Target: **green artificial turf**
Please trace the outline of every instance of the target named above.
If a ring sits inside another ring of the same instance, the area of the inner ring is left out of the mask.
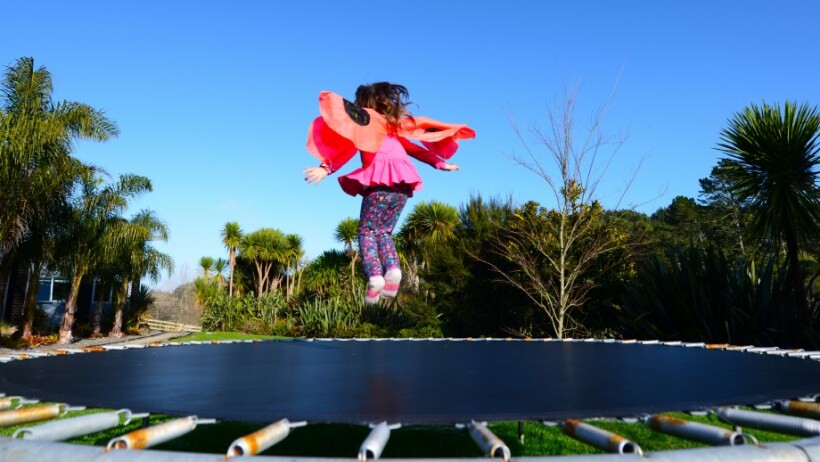
[[[472,441],[466,431],[452,426],[408,426],[392,431],[389,442],[382,456],[386,458],[481,457],[481,452]],[[333,424],[312,424],[305,427],[294,428],[288,438],[263,453],[265,455],[279,455],[325,457],[355,457],[362,442],[371,430],[364,426]],[[489,429],[507,444],[513,456],[543,456],[604,453],[599,450],[564,435],[558,426],[548,426],[535,422],[524,422],[525,439],[523,445],[519,440],[517,422],[490,423]],[[153,448],[162,450],[207,453],[224,453],[235,439],[253,432],[266,425],[262,423],[221,422],[216,424],[201,424],[193,432]],[[705,445],[651,431],[643,423],[628,423],[616,420],[590,420],[590,424],[618,434],[637,443],[643,450],[648,452],[701,447]],[[111,439],[142,427],[142,420],[137,420],[126,426],[71,440],[70,443],[103,446]],[[686,414],[672,413],[666,415],[731,429],[712,416],[693,416]],[[798,438],[768,432],[746,430],[762,442],[788,441]],[[151,426],[173,419],[172,417],[156,415],[148,418]],[[105,411],[101,409],[70,412],[64,418]],[[0,436],[11,436],[20,426],[0,428]]]

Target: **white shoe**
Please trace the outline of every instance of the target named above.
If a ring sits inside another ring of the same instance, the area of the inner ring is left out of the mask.
[[[379,303],[380,295],[385,286],[385,278],[381,276],[376,276],[368,278],[368,285],[365,297],[365,304],[374,304]]]

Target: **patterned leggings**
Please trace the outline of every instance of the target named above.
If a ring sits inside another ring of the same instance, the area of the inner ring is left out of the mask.
[[[409,195],[405,190],[383,187],[367,189],[363,194],[358,237],[364,271],[368,277],[381,276],[388,269],[401,266],[392,237],[392,233],[398,221],[400,215],[408,199]]]

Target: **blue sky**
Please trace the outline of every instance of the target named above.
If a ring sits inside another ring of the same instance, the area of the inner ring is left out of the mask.
[[[477,139],[465,142],[454,160],[461,172],[440,172],[419,164],[425,188],[413,197],[404,215],[419,201],[437,200],[457,206],[476,193],[552,204],[547,184],[512,161],[510,155],[524,153],[510,120],[524,127],[545,126],[547,105],[560,97],[564,83],[581,82],[577,118],[582,125],[618,83],[604,127],[611,135],[630,134],[598,192],[603,203],[612,208],[633,171],[643,163],[623,204],[649,214],[678,195],[697,196],[699,179],[707,176],[720,155],[714,148],[727,119],[750,103],[796,101],[820,105],[820,49],[816,33],[820,3],[812,0],[766,1],[591,1],[421,2],[331,1],[293,2],[251,1],[142,1],[39,1],[35,10],[23,1],[6,4],[0,38],[0,64],[7,65],[26,55],[53,72],[56,98],[83,102],[104,110],[120,126],[121,137],[104,144],[78,143],[76,157],[104,168],[112,174],[135,173],[152,178],[154,191],[135,202],[131,212],[150,207],[171,226],[170,242],[156,246],[176,259],[177,274],[158,285],[164,289],[194,277],[200,256],[226,257],[218,235],[226,222],[237,221],[246,232],[269,226],[302,235],[309,257],[339,245],[332,240],[335,227],[345,217],[358,216],[360,200],[344,194],[332,176],[317,186],[305,186],[301,170],[316,163],[304,148],[308,123],[317,115],[318,92],[329,89],[351,98],[358,84],[387,80],[403,84],[410,89],[414,113],[452,122],[468,122],[477,132]],[[342,172],[358,167],[356,157]]]

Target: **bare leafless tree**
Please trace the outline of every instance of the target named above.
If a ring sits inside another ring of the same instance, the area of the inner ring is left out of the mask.
[[[496,250],[513,264],[514,271],[503,271],[495,267],[502,279],[520,290],[547,315],[554,335],[562,339],[580,326],[572,315],[587,302],[591,290],[596,287],[596,276],[623,262],[614,257],[614,252],[625,249],[628,244],[626,233],[612,226],[611,219],[596,198],[601,182],[627,139],[627,135],[611,136],[606,134],[602,127],[614,94],[614,89],[604,104],[593,113],[588,127],[578,127],[576,113],[579,90],[577,85],[568,88],[565,84],[562,98],[547,108],[548,124],[545,128],[535,127],[525,132],[513,121],[513,126],[524,147],[524,154],[511,156],[515,162],[536,175],[546,183],[554,201],[554,208],[543,207],[533,202],[523,205],[507,223],[496,244]],[[616,210],[637,174],[636,168],[617,199]]]

